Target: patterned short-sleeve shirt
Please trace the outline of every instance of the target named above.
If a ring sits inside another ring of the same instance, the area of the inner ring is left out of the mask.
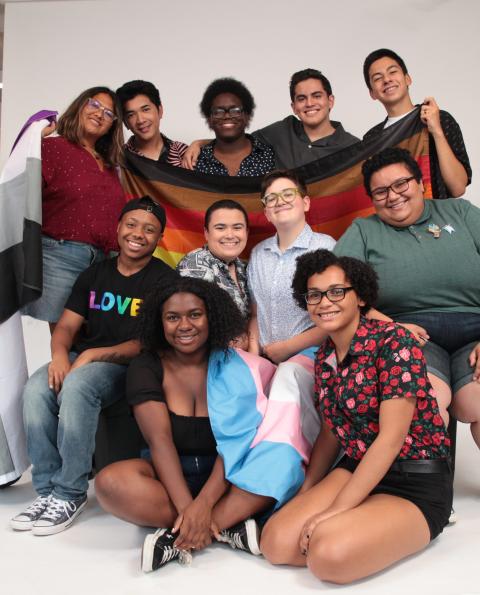
[[[200,278],[210,282],[213,282],[221,288],[228,292],[246,319],[250,317],[250,299],[247,284],[246,266],[238,257],[233,261],[237,279],[237,283],[232,277],[229,270],[228,264],[215,256],[206,246],[189,252],[178,264],[177,269],[181,276]]]
[[[337,363],[334,345],[330,339],[321,345],[317,353],[315,365],[315,395],[318,408],[325,422],[334,433],[349,458],[360,460],[378,435],[380,406],[382,402],[394,398],[416,398],[416,404],[411,424],[397,459],[432,459],[449,457],[450,442],[433,390],[428,379],[423,354],[412,334],[401,326],[394,323],[367,319],[362,317],[348,353],[342,362]]]
[[[181,167],[184,154],[188,148],[188,145],[180,141],[173,141],[161,133],[161,135],[163,142],[163,148],[157,162],[168,164],[177,167]],[[124,146],[128,150],[133,153],[142,157],[146,156],[136,147],[134,134],[132,135]]]
[[[272,171],[275,167],[275,155],[273,149],[250,135],[246,135],[252,145],[252,151],[242,161],[236,176],[240,177],[251,176],[262,176]],[[214,141],[202,147],[195,167],[195,171],[206,174],[225,176],[229,175],[228,171],[224,164],[217,160],[214,154],[215,141]]]

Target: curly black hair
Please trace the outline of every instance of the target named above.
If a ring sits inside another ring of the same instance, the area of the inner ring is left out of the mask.
[[[195,295],[205,303],[209,328],[208,349],[227,351],[230,341],[245,332],[245,319],[229,294],[214,283],[199,279],[187,277],[178,277],[174,281],[151,290],[142,304],[139,315],[139,338],[144,349],[154,352],[172,349],[165,337],[162,320],[162,312],[164,303],[173,295],[177,293],[190,293]]]
[[[200,104],[200,108],[201,112],[206,119],[210,117],[213,100],[219,95],[223,93],[229,93],[235,95],[241,102],[244,112],[247,116],[251,116],[255,108],[255,104],[253,96],[246,86],[242,82],[230,77],[215,79],[207,88],[205,91]]]
[[[324,271],[331,266],[336,266],[343,270],[348,281],[359,298],[365,302],[365,306],[360,307],[360,311],[365,314],[376,302],[378,294],[378,278],[376,273],[370,265],[357,259],[345,256],[337,256],[329,250],[322,249],[304,254],[297,258],[296,270],[292,282],[293,296],[299,307],[306,310],[307,306],[304,295],[307,291],[309,278]]]
[[[374,173],[387,166],[398,163],[404,164],[418,183],[422,180],[422,175],[420,167],[409,151],[405,149],[396,147],[394,148],[386,148],[372,156],[363,163],[362,168],[364,187],[367,194],[371,197],[371,179]]]

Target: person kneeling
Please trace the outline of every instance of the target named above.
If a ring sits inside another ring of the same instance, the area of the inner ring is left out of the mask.
[[[292,286],[297,303],[307,309],[314,323],[328,334],[328,340],[318,349],[315,366],[316,393],[322,421],[320,434],[315,444],[301,493],[269,520],[262,534],[261,551],[271,563],[306,566],[320,579],[337,583],[348,583],[370,575],[426,547],[448,524],[452,501],[452,477],[449,455],[450,442],[427,374],[425,361],[413,335],[403,327],[394,323],[367,319],[362,315],[375,301],[378,289],[376,275],[369,265],[350,257],[338,257],[328,251],[320,250],[300,257]],[[330,472],[341,446],[345,454]]]
[[[212,537],[255,555],[260,555],[257,524],[251,517],[280,505],[294,495],[303,481],[302,457],[292,445],[282,441],[276,431],[276,441],[268,440],[271,423],[267,398],[260,385],[267,386],[276,367],[265,359],[229,347],[229,342],[244,330],[245,320],[229,295],[214,284],[203,280],[184,277],[168,288],[148,297],[141,310],[141,338],[145,351],[132,362],[127,373],[127,398],[150,450],[144,458],[114,463],[97,474],[95,485],[97,498],[105,510],[138,525],[160,527],[157,532],[146,537],[142,555],[142,569],[146,572],[157,569],[171,560],[190,561],[192,550],[201,550],[211,543]],[[278,415],[278,405],[271,415]],[[285,408],[287,418],[291,409]]]

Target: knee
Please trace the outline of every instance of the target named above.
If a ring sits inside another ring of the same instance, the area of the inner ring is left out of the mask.
[[[321,580],[338,584],[347,584],[356,579],[351,573],[352,563],[348,541],[340,536],[333,535],[329,533],[323,534],[322,529],[318,527],[312,536],[307,558],[307,566],[314,575]]]
[[[282,524],[278,522],[274,518],[266,524],[262,531],[260,545],[260,549],[263,555],[271,564],[275,565],[290,564],[290,554],[295,547],[298,551],[298,543],[292,543],[292,539],[288,539],[287,532]]]
[[[109,510],[109,504],[120,497],[126,482],[122,479],[122,475],[118,470],[115,464],[111,464],[100,471],[95,478],[95,492],[97,499],[103,508]]]

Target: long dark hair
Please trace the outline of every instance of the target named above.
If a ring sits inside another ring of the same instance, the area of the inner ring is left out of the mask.
[[[109,95],[113,102],[113,111],[117,117],[108,131],[105,135],[98,139],[95,145],[95,149],[101,156],[107,165],[112,166],[116,166],[122,163],[124,139],[120,105],[115,93],[107,87],[101,86],[97,86],[85,90],[74,100],[60,117],[58,121],[57,130],[58,134],[73,143],[80,144],[81,137],[80,114],[88,99],[93,97],[98,94],[103,93]]]

